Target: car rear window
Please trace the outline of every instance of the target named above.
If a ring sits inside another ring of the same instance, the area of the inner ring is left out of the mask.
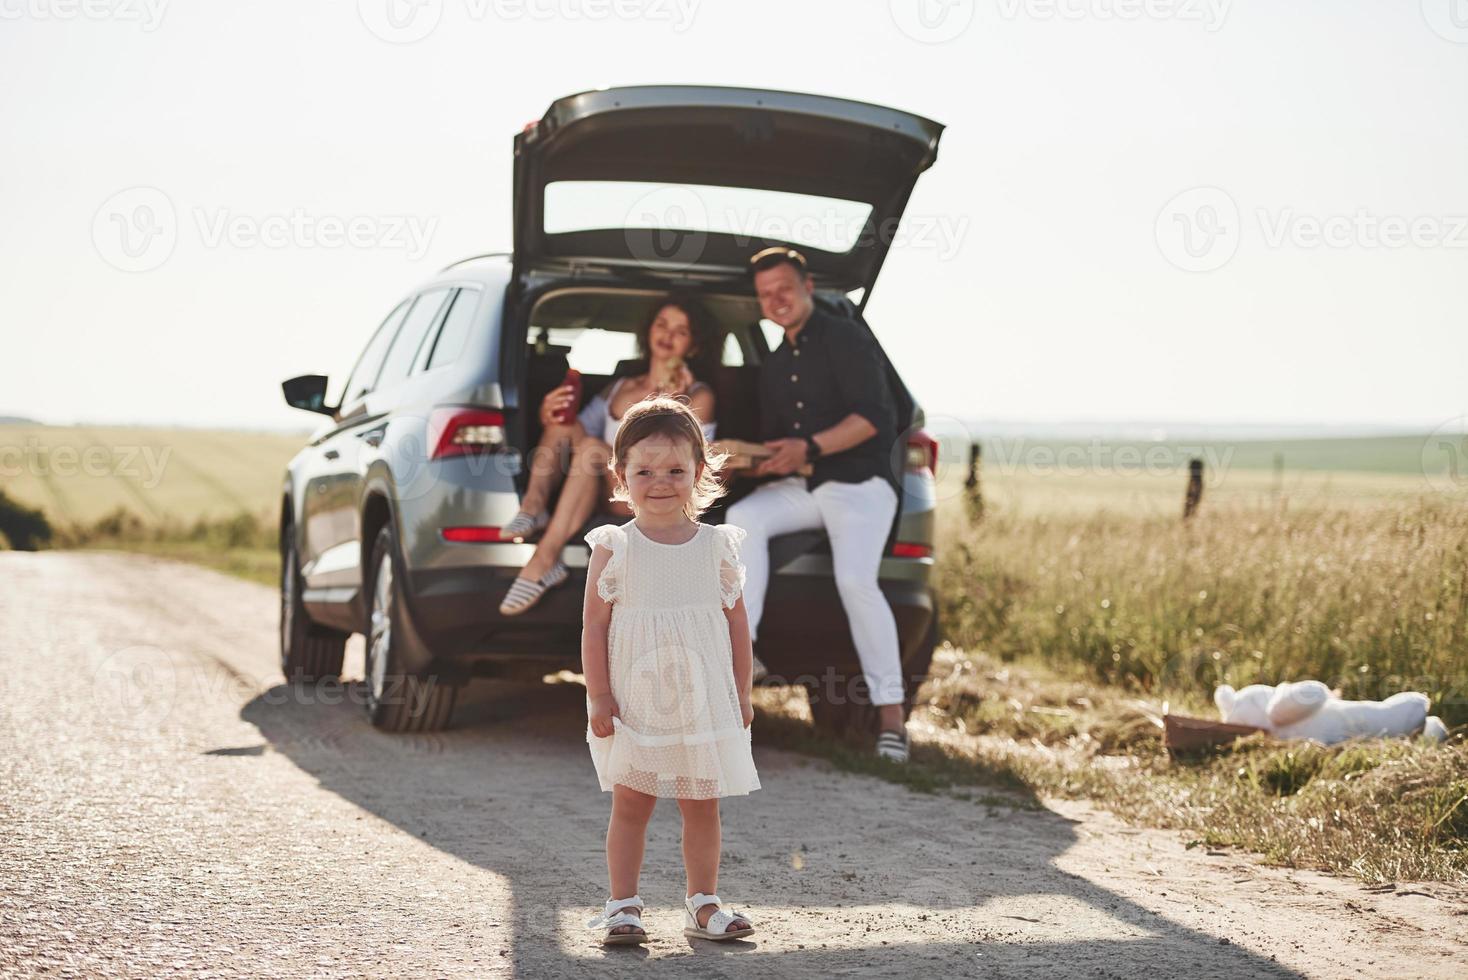
[[[721,233],[748,238],[752,244],[764,240],[782,241],[835,253],[848,253],[857,243],[873,210],[870,204],[828,197],[725,186],[618,181],[557,181],[545,187],[543,230],[548,234],[628,228]]]
[[[543,331],[548,343],[553,347],[569,348],[566,355],[568,366],[584,374],[611,375],[620,361],[638,358],[637,335],[630,331],[574,327],[534,327],[533,335],[539,337]]]

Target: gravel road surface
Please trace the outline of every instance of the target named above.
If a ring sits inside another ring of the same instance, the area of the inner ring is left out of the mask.
[[[1138,830],[1082,805],[1051,803],[1039,810],[920,794],[783,751],[755,746],[764,789],[726,802],[722,897],[751,914],[759,931],[750,941],[715,944],[683,938],[677,808],[666,803],[654,818],[642,886],[652,944],[603,951],[583,924],[606,896],[602,841],[610,799],[598,791],[584,739],[583,691],[573,684],[475,685],[461,701],[452,731],[412,737],[380,735],[366,723],[354,684],[313,693],[286,688],[276,666],[276,600],[273,590],[168,560],[107,552],[0,553],[0,973],[7,976],[538,977],[671,973],[732,977],[935,976],[1031,977],[1468,976],[1468,900],[1445,886],[1403,886],[1384,892],[1322,875],[1265,868],[1243,856],[1186,849],[1178,834]],[[353,640],[348,665],[360,664],[360,640]]]

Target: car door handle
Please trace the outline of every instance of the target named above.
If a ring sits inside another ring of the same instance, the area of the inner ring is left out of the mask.
[[[326,449],[323,454],[324,458],[330,460],[337,459],[340,455],[338,450],[334,449]]]

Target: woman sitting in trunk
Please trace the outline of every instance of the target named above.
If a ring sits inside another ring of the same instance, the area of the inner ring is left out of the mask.
[[[555,422],[555,414],[572,405],[573,389],[565,385],[549,391],[539,408],[543,435],[531,454],[531,474],[520,512],[500,531],[503,540],[527,540],[543,530],[534,553],[510,587],[500,606],[501,615],[517,615],[534,606],[548,589],[563,584],[569,577],[569,568],[558,558],[564,545],[579,533],[600,502],[613,514],[629,518],[633,514],[624,502],[610,500],[614,477],[607,465],[617,429],[628,407],[653,394],[683,395],[702,424],[706,440],[714,439],[714,392],[694,371],[710,376],[719,356],[713,329],[704,309],[692,298],[670,296],[657,301],[637,333],[642,372],[614,379],[568,423]],[[563,475],[558,461],[566,442],[573,448],[569,472]],[[563,476],[565,481],[553,515],[547,509],[549,499]]]

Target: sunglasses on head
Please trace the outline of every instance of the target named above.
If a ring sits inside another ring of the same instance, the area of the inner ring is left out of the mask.
[[[781,246],[773,246],[755,253],[749,260],[751,271],[760,271],[764,268],[781,261],[791,260],[798,265],[803,272],[807,269],[807,263],[803,254],[792,248]]]

